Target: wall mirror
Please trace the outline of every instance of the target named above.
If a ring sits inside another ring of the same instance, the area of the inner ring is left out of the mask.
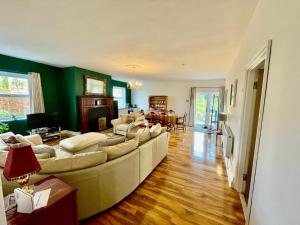
[[[97,78],[88,76],[85,76],[85,95],[99,95],[106,96],[106,79]]]

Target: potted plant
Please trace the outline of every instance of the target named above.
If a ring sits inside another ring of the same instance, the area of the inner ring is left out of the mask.
[[[9,125],[5,123],[1,123],[0,121],[0,134],[3,133],[7,132],[8,130],[9,132]]]

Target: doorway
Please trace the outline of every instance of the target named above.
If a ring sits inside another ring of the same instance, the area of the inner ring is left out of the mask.
[[[250,124],[249,129],[248,127],[250,136],[247,152],[246,159],[246,169],[244,175],[245,186],[244,189],[243,194],[245,198],[246,204],[248,204],[250,188],[252,171],[253,167],[253,163],[255,148],[257,132],[259,116],[260,106],[261,100],[262,86],[264,71],[263,67],[265,62],[263,61],[261,66],[262,67],[258,69],[251,75],[254,76],[253,87],[253,93],[252,97],[253,103],[251,106],[250,111],[251,109],[251,114],[250,121],[252,121],[252,124]]]
[[[196,89],[195,102],[195,116],[194,114],[195,122],[194,120],[195,127],[201,130],[206,131],[213,131],[217,129],[218,118],[219,106],[219,91],[213,90],[204,90],[199,88]]]
[[[250,62],[247,66],[244,89],[244,98],[242,112],[242,118],[240,126],[240,141],[237,172],[235,182],[235,189],[240,192],[240,196],[246,221],[246,225],[248,225],[251,212],[253,192],[254,188],[257,162],[259,156],[261,131],[263,120],[264,109],[267,86],[272,42],[270,40],[267,44]]]

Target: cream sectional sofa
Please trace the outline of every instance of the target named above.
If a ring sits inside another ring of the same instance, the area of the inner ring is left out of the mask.
[[[79,219],[84,219],[96,214],[111,207],[123,199],[135,190],[143,181],[166,156],[168,149],[168,143],[169,133],[165,132],[151,139],[145,143],[139,146],[130,152],[118,158],[90,167],[69,171],[51,173],[77,189],[77,195]],[[17,187],[16,182],[8,182],[2,175],[3,190],[5,195],[13,192],[13,189]],[[31,176],[30,183],[34,183],[49,176],[49,173],[43,173],[43,170],[38,174]],[[94,154],[90,152],[85,154]]]

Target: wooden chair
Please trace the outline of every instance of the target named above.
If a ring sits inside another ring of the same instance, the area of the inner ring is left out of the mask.
[[[186,129],[186,121],[187,113],[185,112],[183,117],[178,117],[176,123],[176,129],[179,130],[183,130],[185,133]]]

